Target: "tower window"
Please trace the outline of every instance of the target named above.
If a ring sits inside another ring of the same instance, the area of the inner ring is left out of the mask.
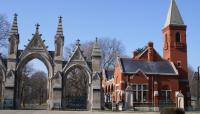
[[[180,33],[178,31],[176,34],[176,42],[179,43],[180,43]]]
[[[164,43],[164,49],[167,49],[168,47],[168,36],[169,35],[165,34]]]
[[[165,35],[165,43],[167,43],[167,42],[168,37],[166,33]]]

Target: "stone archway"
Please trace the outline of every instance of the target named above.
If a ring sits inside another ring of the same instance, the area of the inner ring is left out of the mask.
[[[37,59],[41,61],[46,67],[48,71],[47,84],[47,90],[48,100],[51,99],[52,94],[51,89],[51,83],[50,78],[52,77],[53,73],[53,69],[51,63],[50,63],[51,61],[45,57],[43,53],[42,54],[40,53],[32,53],[28,54],[22,58],[19,62],[19,63],[16,68],[17,68],[16,73],[15,84],[14,95],[15,93],[14,97],[15,103],[15,108],[17,108],[17,109],[21,107],[21,101],[20,96],[21,98],[21,92],[22,92],[20,88],[21,88],[22,79],[21,78],[23,70],[23,69],[28,62],[34,59]]]
[[[71,65],[64,73],[62,80],[63,84],[62,95],[62,107],[65,109],[73,109],[86,110],[90,110],[91,106],[91,75],[89,71],[86,67],[83,66],[78,64],[73,64],[75,65]]]
[[[98,90],[100,93],[100,83],[92,85],[93,80],[93,76],[101,72],[100,64],[101,58],[101,50],[97,41],[97,39],[93,46],[93,50],[91,56],[91,60],[86,60],[80,48],[80,40],[77,41],[75,48],[68,60],[63,60],[64,35],[62,28],[62,17],[59,17],[57,31],[54,40],[55,50],[51,51],[48,50],[48,46],[45,45],[45,40],[42,40],[41,35],[39,31],[39,24],[36,24],[36,28],[32,38],[26,46],[24,50],[17,49],[20,41],[17,23],[17,16],[15,14],[11,31],[9,35],[9,41],[8,58],[6,59],[5,70],[5,80],[4,103],[4,108],[13,108],[18,109],[20,106],[19,92],[20,84],[20,77],[23,67],[30,61],[36,58],[42,61],[45,65],[48,70],[48,82],[47,86],[48,88],[49,98],[47,101],[48,105],[48,109],[61,109],[62,94],[63,86],[67,87],[63,80],[64,75],[66,75],[71,69],[78,68],[83,69],[87,77],[87,100],[87,104],[86,106],[89,111],[93,108],[93,99],[99,99],[98,93],[97,95],[93,95],[93,91]],[[94,90],[93,87],[99,87]],[[99,107],[94,107],[99,109],[100,105],[97,106]],[[95,103],[100,104],[100,102]]]

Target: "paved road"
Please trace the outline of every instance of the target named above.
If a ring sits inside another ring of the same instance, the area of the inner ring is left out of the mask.
[[[0,110],[0,114],[130,114],[130,112],[99,112],[91,111],[93,112],[89,111],[55,111],[39,110]],[[150,112],[146,113],[145,111],[145,114],[160,114],[158,113],[154,113]],[[133,113],[136,114],[144,114],[142,113]]]
[[[0,110],[0,114],[159,114],[161,113],[151,112],[104,112],[106,111],[102,112],[92,111],[93,112],[89,111],[55,111],[39,110]],[[191,112],[193,113],[189,112],[186,112],[186,114],[200,114],[200,112]]]

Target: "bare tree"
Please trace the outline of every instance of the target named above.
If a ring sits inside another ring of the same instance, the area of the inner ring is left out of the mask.
[[[102,67],[106,69],[113,68],[114,68],[115,61],[118,55],[119,56],[124,56],[125,49],[123,44],[121,43],[123,42],[121,42],[115,38],[112,39],[108,38],[104,38],[100,39],[100,46],[102,50]]]
[[[188,78],[190,87],[190,91],[192,96],[197,96],[197,77],[194,76],[195,71],[194,70],[192,66],[189,66],[188,69]]]
[[[84,70],[84,69],[77,67],[75,68],[74,68],[67,74],[66,75],[66,86],[65,90],[66,88],[65,92],[66,91],[65,95],[68,96],[86,96],[87,93],[88,77],[85,71]]]
[[[20,78],[21,82],[21,89],[20,87],[21,91],[20,89],[21,93],[20,98],[22,102],[23,106],[24,107],[25,107],[25,103],[27,100],[25,98],[25,94],[27,91],[26,87],[27,87],[28,84],[29,86],[29,78],[32,73],[33,73],[33,69],[32,64],[28,64],[23,68],[22,72],[22,76],[20,77],[21,79]]]
[[[123,44],[121,43],[123,42],[121,42],[115,38],[100,38],[99,41],[100,46],[102,53],[102,57],[101,66],[106,69],[113,68],[114,68],[115,61],[118,55],[119,56],[124,56],[125,49]],[[81,43],[81,51],[82,49],[84,56],[88,59],[86,60],[91,60],[91,56],[93,47],[94,41],[89,41]],[[72,54],[71,53],[75,45],[73,44],[69,45],[71,46],[65,47],[66,57],[67,57]]]
[[[5,15],[1,14],[0,15],[0,45],[1,49],[3,46],[4,48],[7,47],[7,40],[9,32],[10,26],[10,24],[7,19]]]
[[[31,65],[29,64],[28,63],[24,69],[24,73],[22,83],[22,93],[21,98],[22,96],[22,103],[24,108],[25,106],[25,104],[29,104],[32,103],[37,104],[41,104],[45,102],[46,102],[47,98],[47,74],[41,71],[36,71],[38,72],[33,73],[33,68],[29,66]]]
[[[42,71],[37,71],[39,72],[35,72],[31,77],[30,79],[31,89],[31,93],[30,91],[31,95],[30,96],[32,97],[32,101],[35,103],[37,103],[41,105],[42,103],[46,102],[47,98],[47,74]]]

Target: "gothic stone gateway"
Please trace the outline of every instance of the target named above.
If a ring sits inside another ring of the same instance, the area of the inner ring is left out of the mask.
[[[36,58],[40,60],[44,63],[48,70],[48,81],[47,85],[48,93],[48,99],[47,101],[48,105],[48,109],[52,109],[59,108],[67,109],[74,108],[90,110],[95,108],[96,109],[100,109],[101,105],[100,101],[100,81],[99,74],[101,70],[100,67],[101,51],[97,42],[94,44],[93,51],[91,56],[92,62],[86,60],[80,48],[79,40],[77,40],[76,46],[70,57],[68,61],[63,61],[63,54],[64,38],[62,26],[62,19],[60,16],[59,18],[57,31],[55,37],[55,51],[48,51],[41,37],[42,36],[39,32],[39,24],[36,25],[36,30],[32,38],[24,50],[18,50],[19,40],[19,36],[17,22],[17,16],[15,13],[14,19],[9,37],[9,43],[8,58],[4,59],[0,58],[0,81],[1,87],[0,91],[1,101],[1,105],[5,108],[11,108],[20,109],[21,103],[20,99],[21,91],[21,81],[22,71],[26,64],[30,61]],[[69,79],[74,78],[83,88],[76,88],[72,86],[74,82]],[[71,75],[75,70],[76,72],[77,76]],[[85,77],[80,77],[83,75]]]

